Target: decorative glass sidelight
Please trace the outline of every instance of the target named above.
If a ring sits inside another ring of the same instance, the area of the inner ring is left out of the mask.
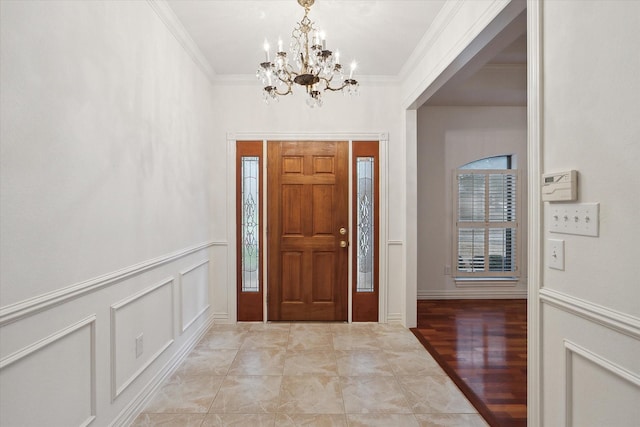
[[[374,157],[358,157],[356,161],[357,204],[357,212],[355,213],[357,217],[357,275],[356,292],[374,292],[374,226],[375,220],[374,216],[375,212],[374,205],[374,181],[375,161]]]
[[[259,278],[260,265],[259,246],[260,241],[259,228],[260,215],[259,202],[259,162],[260,158],[256,156],[247,156],[241,158],[242,193],[241,242],[240,242],[242,250],[241,259],[241,263],[242,281],[241,288],[243,292],[259,292],[260,287]]]

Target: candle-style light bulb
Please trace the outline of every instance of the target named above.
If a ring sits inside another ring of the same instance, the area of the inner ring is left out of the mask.
[[[340,63],[340,52],[337,50],[336,49],[335,56],[335,63],[338,64]]]
[[[266,62],[269,62],[270,60],[269,54],[270,46],[266,38],[263,45],[265,52],[265,56]]]
[[[283,42],[281,38],[279,38],[278,41],[278,52],[283,52]]]
[[[325,50],[326,50],[326,35],[324,31],[321,31],[320,34],[320,38],[322,42],[322,49]]]
[[[352,60],[350,72],[349,79],[352,79],[355,68],[356,70],[357,64],[355,60],[353,62]]]

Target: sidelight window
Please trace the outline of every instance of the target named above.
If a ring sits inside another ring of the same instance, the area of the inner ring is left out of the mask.
[[[375,159],[372,157],[359,157],[356,159],[357,193],[356,211],[357,223],[357,259],[356,263],[357,273],[356,288],[357,292],[374,292],[374,241],[375,237],[374,230],[375,197],[374,190]]]
[[[241,239],[240,244],[242,249],[241,260],[242,283],[240,288],[244,292],[258,292],[260,287],[260,267],[259,263],[260,233],[260,219],[259,215],[260,211],[259,176],[259,157],[255,156],[243,156],[241,159],[241,174],[242,178],[241,199]]]

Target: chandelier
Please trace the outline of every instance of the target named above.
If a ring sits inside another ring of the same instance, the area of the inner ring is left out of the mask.
[[[310,8],[316,0],[296,0],[306,10],[302,19],[292,31],[289,55],[283,48],[282,40],[278,39],[278,49],[272,61],[269,44],[266,39],[264,44],[265,56],[265,61],[261,63],[256,75],[263,85],[263,96],[266,103],[277,102],[280,96],[288,95],[293,93],[294,84],[304,87],[308,96],[307,103],[311,108],[322,106],[322,91],[339,91],[351,95],[358,94],[359,82],[352,77],[356,67],[356,61],[351,63],[349,77],[345,78],[338,50],[334,53],[326,48],[326,41],[324,33],[318,30],[308,16]]]

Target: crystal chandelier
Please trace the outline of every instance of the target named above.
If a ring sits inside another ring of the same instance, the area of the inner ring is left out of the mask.
[[[352,61],[348,78],[345,78],[340,60],[340,54],[338,50],[334,53],[326,48],[325,35],[316,28],[308,16],[310,8],[316,0],[296,0],[305,10],[304,18],[297,25],[292,32],[290,46],[290,56],[284,51],[282,40],[278,39],[278,49],[272,62],[270,54],[270,45],[266,39],[264,44],[265,61],[261,63],[256,75],[264,86],[263,96],[266,103],[273,101],[277,102],[280,96],[292,94],[294,83],[305,88],[308,96],[307,103],[311,108],[322,106],[322,91],[339,91],[351,95],[358,94],[359,82],[352,77],[357,63]],[[290,62],[291,57],[295,67]]]

